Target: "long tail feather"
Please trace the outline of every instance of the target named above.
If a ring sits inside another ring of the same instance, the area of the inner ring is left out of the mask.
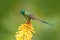
[[[47,24],[51,26],[53,26],[53,25],[45,21],[40,21]]]
[[[34,18],[34,20],[40,21],[51,26],[55,26],[53,25],[52,24],[45,21],[41,20],[37,18]]]

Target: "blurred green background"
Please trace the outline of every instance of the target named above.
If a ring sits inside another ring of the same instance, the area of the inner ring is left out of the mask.
[[[16,29],[18,28],[20,24],[22,24],[26,22],[25,18],[22,16],[21,16],[20,12],[21,8],[23,8],[27,11],[34,14],[37,18],[40,18],[47,21],[48,22],[54,25],[55,26],[50,26],[46,24],[36,21],[32,20],[33,27],[35,28],[35,34],[33,34],[33,36],[32,40],[60,40],[60,0],[0,0],[0,40],[15,40],[15,32],[19,30]]]

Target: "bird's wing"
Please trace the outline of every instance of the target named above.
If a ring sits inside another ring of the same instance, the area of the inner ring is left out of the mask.
[[[32,14],[29,14],[29,17],[34,20],[37,18]]]

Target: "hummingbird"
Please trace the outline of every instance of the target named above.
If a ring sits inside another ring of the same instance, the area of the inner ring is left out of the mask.
[[[23,9],[19,12],[26,18],[28,24],[30,21],[31,20],[36,20],[42,22],[51,26],[53,26],[53,25],[43,20],[36,18],[33,14],[29,13]]]

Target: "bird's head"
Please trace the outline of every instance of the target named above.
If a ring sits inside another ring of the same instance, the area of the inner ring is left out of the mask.
[[[25,10],[23,9],[21,9],[21,14],[24,15],[25,14]]]

